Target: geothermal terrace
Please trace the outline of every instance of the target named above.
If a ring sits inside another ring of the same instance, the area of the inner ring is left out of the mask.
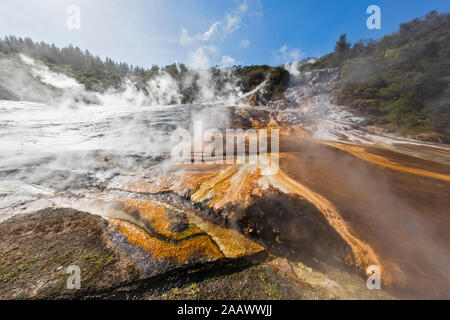
[[[0,252],[2,256],[0,293],[3,298],[19,296],[51,298],[71,297],[184,298],[206,294],[224,298],[336,298],[449,297],[450,273],[450,233],[450,150],[448,146],[405,139],[353,123],[327,119],[314,122],[298,117],[299,111],[251,107],[193,106],[186,113],[186,106],[155,107],[125,112],[100,109],[95,113],[82,109],[73,114],[49,117],[44,105],[2,102],[6,111],[0,131],[5,148],[1,161]],[[255,132],[277,130],[279,141],[275,173],[266,176],[263,166],[248,161],[185,163],[172,163],[169,152],[174,145],[169,133],[181,126],[189,127],[193,120],[201,120],[213,127],[251,129]],[[67,265],[78,265],[82,271],[82,289],[75,292],[64,290]],[[382,290],[368,290],[366,286],[368,266],[377,266],[381,272]],[[240,292],[247,285],[253,293]],[[25,112],[29,115],[29,119],[17,116]]]

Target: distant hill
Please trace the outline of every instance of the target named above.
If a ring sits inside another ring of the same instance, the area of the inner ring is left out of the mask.
[[[88,90],[103,91],[111,88],[120,89],[125,80],[131,80],[138,90],[148,91],[147,82],[157,77],[163,73],[167,73],[177,82],[182,98],[182,103],[190,103],[196,100],[199,83],[199,74],[188,69],[183,63],[173,64],[163,67],[153,65],[150,69],[129,65],[123,62],[116,62],[109,58],[103,59],[79,48],[71,45],[61,48],[42,42],[35,42],[31,39],[12,36],[8,36],[0,40],[0,53],[11,58],[21,53],[45,63],[53,71],[63,73],[75,79]],[[273,98],[280,98],[289,81],[289,73],[281,67],[264,66],[236,66],[226,69],[222,69],[216,66],[209,69],[210,80],[218,93],[225,84],[234,81],[233,85],[239,86],[244,93],[253,89],[267,78],[269,79],[265,97],[268,101]],[[229,76],[233,74],[233,79]]]

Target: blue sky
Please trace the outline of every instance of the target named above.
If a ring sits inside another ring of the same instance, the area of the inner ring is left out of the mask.
[[[0,14],[0,36],[15,35],[53,43],[59,46],[72,44],[104,58],[108,56],[116,60],[146,67],[156,64],[165,65],[175,62],[183,62],[195,67],[206,67],[211,65],[252,64],[267,64],[274,65],[306,57],[317,57],[332,51],[335,43],[341,33],[347,33],[351,42],[364,38],[378,38],[396,31],[400,23],[419,17],[434,9],[441,13],[450,11],[450,0],[404,0],[376,1],[342,0],[338,1],[266,0],[79,0],[16,0],[2,3]],[[381,30],[369,30],[366,26],[366,21],[369,16],[366,12],[367,7],[373,4],[381,7]],[[71,30],[67,27],[67,7],[74,4],[80,8],[81,29]]]

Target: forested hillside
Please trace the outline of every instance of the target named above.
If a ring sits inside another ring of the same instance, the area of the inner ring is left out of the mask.
[[[319,59],[314,64],[302,65],[303,70],[334,67],[342,67],[342,80],[341,87],[337,95],[338,103],[347,105],[369,117],[378,124],[395,130],[405,134],[416,134],[428,132],[435,132],[447,139],[450,137],[450,14],[442,14],[432,11],[423,18],[417,18],[409,22],[401,24],[398,32],[384,37],[377,42],[370,40],[361,40],[351,46],[346,40],[346,36],[342,35],[336,45],[334,52]]]
[[[101,91],[111,88],[120,88],[125,80],[131,80],[138,89],[146,91],[146,83],[164,72],[170,75],[177,83],[183,98],[181,102],[186,103],[194,102],[199,84],[197,80],[200,76],[181,63],[160,67],[154,64],[150,69],[129,65],[123,62],[118,63],[109,58],[103,59],[72,45],[61,48],[41,42],[35,42],[29,38],[23,39],[19,37],[10,36],[0,40],[0,53],[9,56],[13,56],[21,53],[44,62],[52,71],[61,72],[74,78],[88,90]],[[226,69],[222,69],[217,66],[209,69],[207,74],[218,92],[226,82],[235,81],[237,86],[244,92],[248,92],[268,78],[268,88],[264,97],[269,101],[273,97],[280,98],[289,81],[289,73],[281,67],[264,66],[236,66]]]
[[[15,36],[9,36],[0,41],[0,52],[7,55],[11,55],[21,53],[33,58],[43,61],[53,70],[63,72],[73,77],[90,89],[96,89],[120,86],[123,77],[131,74],[136,75],[145,71],[144,69],[137,67],[130,66],[125,63],[117,63],[108,58],[102,61],[98,56],[94,56],[88,51],[83,51],[79,48],[71,45],[67,47],[61,48],[41,42],[35,42],[28,38],[23,39]]]

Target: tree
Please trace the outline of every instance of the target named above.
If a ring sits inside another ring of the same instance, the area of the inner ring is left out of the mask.
[[[430,11],[426,16],[425,15],[426,20],[430,20],[435,18],[438,17],[438,12],[435,10]]]
[[[339,39],[336,43],[335,50],[335,52],[339,54],[347,52],[350,49],[351,43],[347,42],[346,37],[348,35],[344,34],[341,34]]]

